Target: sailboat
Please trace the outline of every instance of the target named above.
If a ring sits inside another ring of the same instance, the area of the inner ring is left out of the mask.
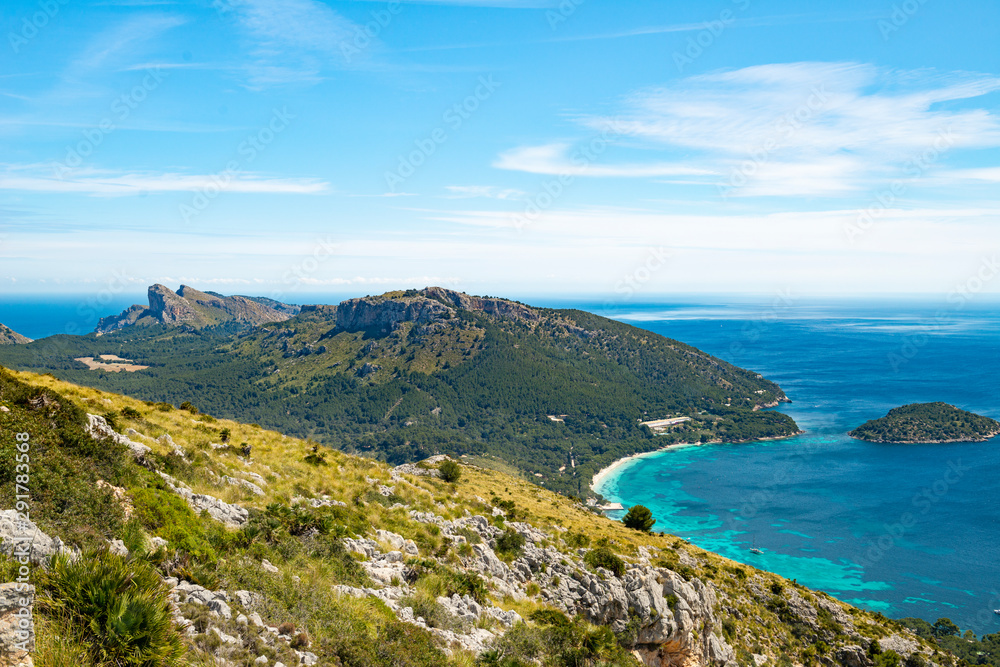
[[[754,537],[752,548],[750,550],[751,553],[760,555],[764,553],[762,550],[756,547],[756,541]]]

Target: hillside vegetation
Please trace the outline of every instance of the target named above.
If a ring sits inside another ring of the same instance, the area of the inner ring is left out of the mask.
[[[895,621],[855,608],[781,578],[716,556],[668,535],[641,532],[593,514],[578,502],[516,478],[470,464],[443,466],[441,459],[400,467],[324,449],[273,431],[66,383],[52,377],[0,371],[0,506],[13,508],[19,442],[30,455],[30,514],[37,527],[36,546],[50,545],[49,554],[39,553],[29,579],[37,588],[35,611],[37,665],[202,665],[481,666],[796,665],[957,665],[935,642],[917,637]],[[18,563],[0,555],[0,581],[13,581]],[[1,520],[2,552],[11,553]]]
[[[1000,422],[963,410],[942,402],[912,404],[892,409],[885,417],[869,421],[848,433],[851,437],[874,442],[899,443],[984,441],[1000,433]]]
[[[236,321],[200,328],[159,325],[130,326],[99,336],[59,336],[0,350],[0,362],[13,368],[53,373],[61,379],[176,405],[186,400],[214,414],[260,424],[351,452],[363,452],[393,463],[419,460],[436,453],[476,456],[483,466],[510,466],[536,481],[564,493],[584,495],[594,472],[618,458],[680,441],[737,441],[793,435],[799,431],[791,417],[765,408],[788,400],[776,384],[678,341],[582,311],[535,308],[504,299],[472,297],[437,287],[349,300],[337,306],[306,306],[295,318],[254,327]],[[113,354],[150,368],[130,373],[94,372],[75,359]],[[639,422],[686,415],[692,419],[657,435]]]

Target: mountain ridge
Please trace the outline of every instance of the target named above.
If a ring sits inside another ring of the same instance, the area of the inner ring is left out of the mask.
[[[327,445],[403,464],[439,453],[475,456],[483,465],[512,466],[537,483],[567,493],[588,495],[591,476],[613,460],[678,442],[742,441],[796,435],[800,430],[789,416],[767,408],[789,400],[782,389],[756,372],[740,368],[682,342],[580,310],[536,307],[496,297],[478,297],[434,286],[345,300],[337,305],[305,305],[295,317],[250,326],[230,320],[195,329],[185,308],[218,298],[188,287],[170,294],[153,285],[164,320],[94,336],[63,336],[0,352],[0,362],[24,370],[53,373],[65,379],[175,405],[188,401],[214,414],[255,422]],[[143,368],[113,375],[76,360],[113,354]],[[654,431],[642,423],[682,416],[690,419]]]
[[[289,319],[299,312],[300,307],[261,297],[227,296],[212,292],[203,292],[182,284],[176,293],[162,284],[154,284],[147,289],[148,306],[133,305],[117,315],[101,318],[95,330],[96,333],[104,334],[131,326],[182,325],[201,328],[226,322],[233,322],[256,326],[265,323]]]

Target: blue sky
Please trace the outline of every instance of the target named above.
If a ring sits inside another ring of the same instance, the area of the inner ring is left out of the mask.
[[[1000,3],[963,1],[847,2],[515,0],[413,2],[289,0],[7,0],[0,56],[0,282],[7,293],[142,291],[152,281],[243,294],[366,293],[436,284],[487,294],[595,295],[624,300],[685,292],[832,294],[998,292],[1000,149]]]

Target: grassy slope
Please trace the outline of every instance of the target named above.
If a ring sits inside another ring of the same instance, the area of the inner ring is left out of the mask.
[[[314,466],[304,461],[310,450],[308,443],[272,431],[177,410],[164,412],[135,399],[68,384],[51,377],[16,372],[17,378],[37,388],[47,388],[92,412],[138,410],[143,416],[133,420],[120,419],[120,428],[131,427],[148,436],[156,461],[198,491],[262,511],[271,503],[287,504],[294,496],[330,496],[350,506],[334,516],[347,534],[371,534],[377,528],[392,530],[416,541],[423,555],[433,553],[455,566],[456,555],[444,550],[434,530],[409,518],[407,510],[414,509],[456,519],[467,511],[490,516],[492,507],[481,499],[494,495],[513,501],[529,523],[552,532],[556,526],[585,535],[593,544],[603,537],[625,558],[634,555],[640,545],[658,549],[660,565],[713,582],[728,600],[718,609],[728,640],[737,649],[742,665],[752,664],[750,652],[784,655],[804,664],[816,663],[819,637],[793,620],[781,602],[783,591],[793,590],[812,602],[830,597],[685,544],[673,536],[643,534],[624,528],[620,523],[596,516],[577,503],[525,481],[467,465],[457,486],[426,478],[412,478],[412,484],[398,484],[394,502],[404,503],[407,509],[392,509],[379,501],[372,482],[389,484],[389,468],[382,463],[337,452],[327,454],[328,465]],[[206,518],[196,519],[189,512],[174,525],[144,525],[144,530],[178,542],[178,524],[209,546],[207,556],[193,559],[187,566],[226,589],[247,588],[268,594],[266,610],[275,623],[288,619],[314,636],[314,649],[330,659],[338,654],[346,665],[468,665],[473,658],[460,652],[448,659],[434,648],[427,633],[400,623],[380,604],[336,597],[329,592],[332,583],[362,584],[363,580],[347,561],[292,538],[246,544]],[[108,478],[128,488],[133,498],[158,485],[149,472],[121,463],[120,453],[76,456],[77,465],[90,470],[92,457],[105,462],[86,474]],[[52,499],[36,503],[33,514],[42,528],[66,536],[82,518]],[[878,615],[836,603],[849,613],[857,630],[865,637],[885,637],[902,627]],[[218,475],[257,472],[268,481],[264,498],[218,483]],[[210,448],[223,427],[231,430],[233,443],[249,442],[253,447],[253,462],[246,467],[231,450]],[[92,542],[121,535],[129,529],[114,512],[88,536]],[[280,567],[284,575],[272,578],[245,560],[267,558]],[[78,648],[40,635],[40,650],[46,655]],[[151,439],[168,433],[194,465],[179,464],[169,445]],[[526,614],[541,603],[499,599],[496,604]],[[82,484],[72,491],[75,501],[98,502],[92,484]],[[207,640],[199,636],[191,645],[190,662],[199,662]],[[41,616],[40,631],[65,632],[56,619]],[[385,644],[383,656],[368,655],[361,647],[374,643]],[[39,434],[51,430],[44,421],[23,425]],[[823,635],[832,645],[839,641],[837,627]],[[61,663],[54,659],[40,664],[89,664],[78,659]],[[564,542],[553,537],[552,546],[572,552]],[[9,447],[10,433],[5,424],[2,447]],[[301,583],[290,580],[292,572],[301,576]],[[750,591],[764,591],[763,599]]]

